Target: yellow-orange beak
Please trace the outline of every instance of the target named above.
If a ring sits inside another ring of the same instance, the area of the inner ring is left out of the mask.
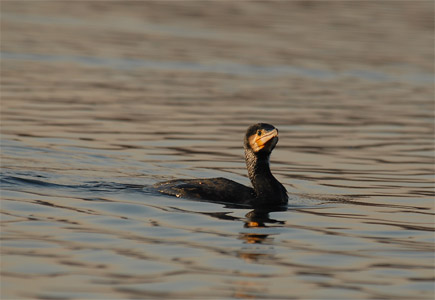
[[[268,142],[272,139],[276,138],[276,142],[272,145],[272,149],[275,146],[278,139],[278,129],[274,129],[270,131],[261,131],[261,135],[255,134],[257,135],[253,135],[250,139],[251,148],[256,152],[257,152],[263,149]]]

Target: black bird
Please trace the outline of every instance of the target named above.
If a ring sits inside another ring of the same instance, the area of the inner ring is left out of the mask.
[[[249,177],[253,187],[248,187],[228,179],[223,178],[193,179],[180,179],[172,180],[155,184],[154,186],[159,192],[174,196],[213,202],[226,203],[238,205],[245,205],[253,207],[265,207],[263,208],[282,206],[287,204],[288,198],[285,187],[272,175],[269,164],[270,154],[275,147],[278,141],[278,129],[269,124],[259,123],[249,127],[244,138],[244,143],[245,159]]]

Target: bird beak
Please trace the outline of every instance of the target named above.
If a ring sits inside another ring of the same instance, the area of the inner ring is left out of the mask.
[[[278,141],[278,132],[277,128],[272,130],[264,133],[260,136],[255,136],[253,145],[253,149],[256,153],[257,152],[263,149],[273,138],[274,141],[269,145],[271,146],[267,145],[271,149],[273,149]]]

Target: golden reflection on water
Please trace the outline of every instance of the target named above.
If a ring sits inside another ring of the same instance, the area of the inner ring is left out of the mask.
[[[357,8],[347,3],[285,2],[276,3],[198,2],[163,3],[154,1],[129,3],[2,2],[1,120],[2,146],[2,245],[2,298],[64,299],[117,298],[245,298],[249,299],[366,298],[433,299],[434,166],[433,126],[433,10],[428,2],[358,3]],[[248,185],[241,141],[247,126],[260,121],[274,124],[280,131],[280,140],[271,160],[273,172],[289,191],[290,203],[287,211],[257,211],[163,196],[148,188],[156,182],[176,178],[226,177]]]

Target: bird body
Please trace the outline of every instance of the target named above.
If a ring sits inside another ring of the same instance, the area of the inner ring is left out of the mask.
[[[278,141],[278,131],[274,126],[263,123],[258,123],[249,127],[246,133],[244,140],[245,159],[248,171],[248,175],[252,184],[253,188],[245,186],[234,181],[224,178],[192,179],[177,179],[159,183],[153,186],[162,193],[179,197],[215,202],[252,206],[253,207],[272,207],[286,205],[288,201],[287,193],[285,188],[271,173],[269,162],[270,155]]]

